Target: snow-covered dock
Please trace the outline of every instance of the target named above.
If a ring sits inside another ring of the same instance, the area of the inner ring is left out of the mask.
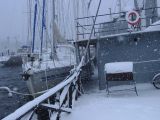
[[[65,112],[62,116],[62,120],[136,120],[159,120],[160,116],[160,103],[159,105],[160,97],[160,91],[156,89],[150,84],[139,84],[137,85],[139,96],[137,96],[133,93],[129,91],[129,92],[123,91],[125,92],[116,93],[112,94],[109,96],[107,96],[106,91],[100,91],[94,89],[96,88],[89,90],[91,91],[87,93],[80,97],[76,103],[71,114],[66,114]]]

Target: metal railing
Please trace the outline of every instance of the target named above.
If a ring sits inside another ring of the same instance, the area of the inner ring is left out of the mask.
[[[52,118],[58,120],[60,119],[60,116],[62,112],[70,113],[73,105],[78,96],[80,96],[83,92],[83,90],[80,75],[82,65],[82,61],[77,68],[72,72],[70,76],[69,76],[62,82],[56,86],[52,88],[42,95],[24,105],[8,116],[2,119],[3,120],[33,120],[36,115],[38,110],[42,108],[49,112],[49,114],[50,116],[47,117]]]
[[[141,17],[141,20],[138,26],[130,26],[125,18],[125,14],[129,11],[120,12],[116,13],[102,14],[97,16],[97,18],[99,22],[95,22],[97,23],[94,25],[94,31],[92,37],[101,36],[116,34],[128,32],[135,31],[139,31],[143,30],[152,24],[150,24],[151,20],[154,20],[151,22],[154,22],[160,19],[160,18],[158,15],[157,11],[160,11],[160,7],[155,7],[153,8],[148,8],[137,10],[136,10],[140,15],[145,14],[145,17]],[[78,18],[75,20],[77,24],[77,36],[78,40],[83,39],[87,39],[90,34],[91,28],[93,24],[95,17],[96,16],[87,16],[89,17],[84,17]],[[118,19],[120,15],[121,13],[122,17],[123,18]],[[85,21],[90,21],[87,23],[83,21]],[[146,11],[149,11],[147,15]],[[114,17],[114,16],[118,16],[118,17]],[[109,18],[110,20],[109,22]],[[108,20],[108,23],[107,21]]]

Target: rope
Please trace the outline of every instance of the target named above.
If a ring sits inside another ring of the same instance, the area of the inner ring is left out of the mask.
[[[89,46],[91,39],[94,29],[94,26],[96,22],[99,11],[101,3],[102,0],[100,0],[98,6],[95,18],[93,21],[93,23],[90,35],[88,41],[84,54],[84,58],[87,54],[87,52],[89,48]],[[82,56],[82,58],[83,58],[83,57]]]
[[[9,87],[3,86],[5,87],[0,87],[0,90],[5,90],[9,92],[7,93],[12,93],[10,94],[12,97],[12,94],[15,94],[26,96],[37,95],[42,94],[48,91],[49,90],[41,91],[36,93],[30,94],[22,93],[14,91],[12,91]]]

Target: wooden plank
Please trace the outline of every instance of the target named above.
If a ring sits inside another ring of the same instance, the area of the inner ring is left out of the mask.
[[[63,90],[60,96],[60,105],[61,107],[67,94],[69,90],[70,84],[66,86]]]
[[[63,112],[71,113],[71,110],[73,109],[68,108],[60,107],[57,105],[45,104],[41,104],[41,106],[52,110]]]
[[[75,88],[72,95],[72,105],[73,107],[76,99],[77,90]]]
[[[126,81],[133,80],[133,73],[131,72],[127,72],[129,73],[118,73],[110,74],[106,74],[106,80],[111,81]]]
[[[34,115],[35,110],[34,110],[30,112],[22,118],[19,120],[32,120],[32,119]]]

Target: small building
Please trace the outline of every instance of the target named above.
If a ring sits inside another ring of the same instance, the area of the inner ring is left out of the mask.
[[[105,75],[104,70],[104,66],[106,63],[115,62],[124,62],[129,61],[134,62],[134,78],[136,82],[151,82],[152,79],[154,75],[160,72],[160,46],[159,48],[160,42],[160,22],[157,22],[157,24],[152,24],[149,28],[142,30],[140,29],[135,31],[131,31],[123,30],[123,32],[113,32],[110,34],[106,34],[102,33],[102,29],[104,26],[106,29],[106,22],[103,27],[101,23],[100,26],[99,24],[100,30],[94,30],[94,35],[91,39],[89,43],[89,48],[87,52],[86,60],[86,64],[89,62],[93,62],[96,64],[98,71],[99,88],[102,89],[100,90],[105,89],[106,85]],[[83,53],[85,49],[88,42],[88,39],[83,37],[83,38],[76,41],[75,44],[77,52],[77,62],[79,62],[84,53]],[[117,31],[117,29],[121,29],[120,26],[115,28]],[[107,30],[111,30],[113,29],[107,28]],[[111,27],[111,22],[110,25],[107,25]],[[82,35],[83,34],[76,34],[78,35]],[[114,21],[114,24],[119,25],[115,23]],[[126,20],[125,22],[122,23],[126,23]],[[84,36],[85,32],[83,35]],[[77,37],[80,38],[82,37]]]

